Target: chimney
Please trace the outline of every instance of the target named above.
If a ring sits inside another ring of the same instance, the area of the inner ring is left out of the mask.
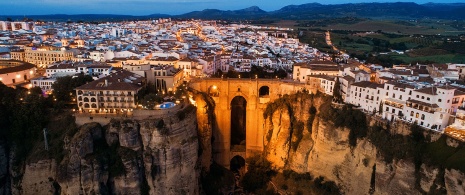
[[[105,79],[105,87],[109,86],[108,85],[108,81],[109,80]]]

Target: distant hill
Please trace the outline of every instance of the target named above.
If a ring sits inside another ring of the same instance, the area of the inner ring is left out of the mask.
[[[202,11],[196,11],[176,16],[174,17],[185,18],[189,18],[210,19],[244,19],[249,18],[266,16],[269,13],[265,11],[256,6],[251,7],[239,10],[230,11],[230,10],[225,11],[221,10],[213,9],[206,9]]]
[[[397,2],[395,3],[368,3],[346,4],[324,5],[316,3],[306,4],[295,6],[287,6],[275,11],[269,13],[268,17],[276,18],[277,17],[288,19],[312,19],[321,18],[344,17],[356,17],[379,18],[423,18],[428,17],[428,18],[451,19],[465,19],[465,12],[459,10],[465,9],[465,4],[448,4],[434,5],[436,4],[421,5],[409,2]]]
[[[353,17],[374,18],[411,19],[431,18],[438,19],[449,19],[460,20],[465,19],[465,3],[436,3],[418,4],[410,2],[397,2],[395,3],[365,3],[324,5],[319,3],[311,3],[299,5],[288,5],[278,10],[267,12],[256,6],[238,10],[228,10],[208,9],[177,15],[154,14],[146,16],[117,15],[103,14],[91,14],[69,15],[60,14],[58,15],[38,15],[26,16],[28,18],[36,20],[55,21],[110,21],[133,20],[142,20],[171,17],[173,18],[188,19],[192,18],[199,19],[217,19],[240,20],[258,20],[262,19],[266,20],[273,19],[303,20],[327,18]],[[4,20],[8,18],[15,20],[22,20],[24,16],[0,16],[0,20]]]
[[[292,5],[286,6],[276,11],[266,12],[255,6],[247,9],[233,11],[211,10],[207,10],[192,12],[176,16],[174,17],[185,18],[212,19],[290,19],[299,20],[342,17],[355,17],[378,18],[409,18],[413,19],[424,18],[453,19],[465,19],[465,3],[439,4],[432,3],[424,4],[418,4],[410,2],[398,2],[396,3],[367,3],[345,4],[339,4],[325,5],[317,3],[311,3],[299,5]]]

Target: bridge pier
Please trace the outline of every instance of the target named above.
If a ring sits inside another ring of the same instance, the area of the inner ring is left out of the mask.
[[[216,104],[214,113],[216,120],[216,124],[212,134],[214,138],[213,146],[213,157],[214,161],[223,166],[229,169],[230,161],[234,156],[239,155],[245,159],[257,154],[261,154],[264,148],[263,142],[265,129],[264,124],[265,120],[263,114],[266,108],[268,102],[278,99],[281,95],[294,93],[303,89],[309,90],[310,85],[306,85],[301,83],[286,82],[276,79],[203,79],[190,82],[190,87],[196,90],[209,94]],[[245,98],[246,102],[246,134],[245,141],[246,143],[244,151],[231,151],[231,104],[233,99],[238,96]],[[268,94],[261,94],[265,91]],[[268,89],[263,90],[263,86]]]

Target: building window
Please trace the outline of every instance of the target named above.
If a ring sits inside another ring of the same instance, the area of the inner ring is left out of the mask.
[[[440,99],[438,99],[438,102],[442,102],[442,100]]]
[[[422,121],[423,120],[425,119],[425,115],[423,113],[421,116]]]
[[[443,119],[443,114],[440,114],[440,119]]]
[[[389,111],[389,107],[386,107],[386,111]]]
[[[419,118],[419,113],[416,113],[415,118]]]

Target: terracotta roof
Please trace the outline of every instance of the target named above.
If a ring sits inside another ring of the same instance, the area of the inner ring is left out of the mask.
[[[141,76],[125,70],[121,70],[111,74],[110,75],[91,82],[87,84],[77,87],[76,90],[137,90],[141,88],[142,88],[142,83],[143,83],[145,79]]]
[[[0,74],[4,74],[16,72],[22,71],[30,69],[35,68],[35,65],[25,62],[13,60],[0,60],[0,65],[3,64],[8,64],[8,62],[18,62],[21,64],[19,65],[13,65],[10,67],[0,69]]]
[[[454,96],[460,96],[465,95],[465,92],[464,92],[460,90],[455,90],[454,92]]]
[[[335,80],[335,76],[325,75],[309,75],[306,77],[313,77],[322,79],[334,81]]]
[[[362,82],[353,83],[352,86],[360,87],[365,88],[372,88],[374,89],[379,88],[383,88],[384,86],[384,84],[380,84],[368,81],[360,81]]]
[[[418,92],[431,95],[437,95],[436,90],[438,89],[435,87],[426,87],[428,88],[424,88],[416,90],[414,91]]]
[[[348,75],[345,76],[341,78],[350,82],[354,82],[355,80],[356,79]]]

